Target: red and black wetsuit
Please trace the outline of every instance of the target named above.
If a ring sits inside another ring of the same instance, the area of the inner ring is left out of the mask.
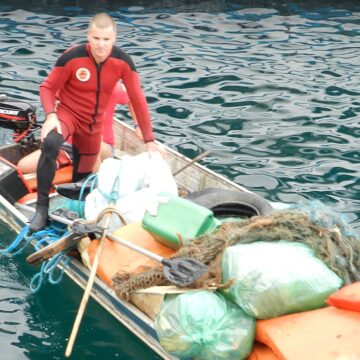
[[[114,45],[111,55],[102,63],[98,65],[94,60],[88,44],[74,47],[65,52],[59,59],[48,77],[40,87],[41,101],[46,114],[56,110],[58,118],[61,122],[64,141],[73,134],[73,144],[80,157],[77,171],[81,173],[91,172],[100,148],[102,125],[102,117],[116,83],[120,80],[124,83],[144,137],[145,142],[154,140],[146,98],[142,91],[138,75],[130,56]],[[55,109],[56,100],[60,101]]]
[[[140,81],[134,65],[129,55],[114,45],[110,55],[104,62],[97,64],[92,56],[89,44],[72,47],[60,56],[48,77],[40,87],[40,95],[45,114],[56,112],[62,126],[62,136],[54,130],[50,132],[44,140],[43,147],[37,170],[38,184],[38,199],[37,206],[47,213],[48,199],[49,192],[56,168],[56,157],[63,141],[72,135],[74,160],[73,165],[73,181],[77,181],[91,172],[96,160],[97,155],[100,149],[103,114],[116,84],[120,79],[124,83],[130,100],[134,108],[136,116],[144,138],[145,143],[154,139],[146,98],[141,89]]]

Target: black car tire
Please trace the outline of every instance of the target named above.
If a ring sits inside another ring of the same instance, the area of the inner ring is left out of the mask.
[[[266,215],[271,214],[274,210],[270,203],[267,200],[256,194],[246,192],[212,188],[209,188],[202,191],[192,193],[186,198],[213,211],[215,216],[240,217],[248,217]]]

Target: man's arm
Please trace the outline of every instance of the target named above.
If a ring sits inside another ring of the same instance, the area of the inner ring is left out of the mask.
[[[138,125],[138,123],[134,109],[134,108],[130,101],[128,104],[129,111],[134,122],[134,125],[137,136],[142,140],[144,139],[143,136],[142,132]],[[164,147],[160,145],[160,146],[154,143],[154,141],[149,141],[145,143],[146,151],[149,152],[155,151],[159,151],[164,158],[166,155],[166,151]]]
[[[45,114],[48,114],[56,111],[55,104],[57,91],[62,88],[67,81],[70,75],[69,70],[64,66],[57,66],[61,58],[60,58],[57,63],[43,83],[40,86],[40,97],[41,101]]]
[[[130,101],[128,104],[128,108],[131,116],[134,123],[134,127],[137,135],[141,140],[143,140],[143,136],[140,128],[139,128],[134,109]]]
[[[163,146],[160,146],[154,143],[154,141],[149,141],[145,143],[146,151],[149,152],[155,151],[159,151],[164,158],[166,155],[166,151]],[[128,104],[129,111],[134,122],[134,125],[137,136],[142,140],[144,139],[141,130],[138,125],[138,123],[134,109],[130,101]]]
[[[137,121],[142,133],[145,144],[150,141],[154,141],[154,137],[150,117],[148,106],[145,96],[141,88],[140,80],[138,75],[136,71],[132,71],[129,67],[124,73],[123,78],[123,82],[126,88],[131,104],[132,104]]]
[[[40,97],[43,109],[46,115],[46,118],[41,131],[41,141],[45,138],[50,131],[56,128],[58,133],[61,134],[61,125],[57,117],[56,112],[56,94],[59,89],[64,85],[68,78],[69,74],[67,70],[63,67],[55,66],[45,80],[40,86]]]

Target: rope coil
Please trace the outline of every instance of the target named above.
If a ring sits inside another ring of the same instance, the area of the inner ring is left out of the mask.
[[[0,250],[0,254],[11,254],[14,256],[22,254],[27,248],[29,244],[33,244],[33,246],[36,251],[43,247],[55,242],[68,233],[67,229],[53,222],[53,225],[37,232],[30,234],[28,225],[24,227],[9,246]],[[34,293],[38,291],[44,283],[48,281],[51,284],[58,284],[62,280],[65,269],[71,259],[64,253],[59,253],[47,261],[43,262],[38,273],[33,276],[30,282],[30,290]],[[60,272],[57,276],[55,275],[59,264],[62,265]]]

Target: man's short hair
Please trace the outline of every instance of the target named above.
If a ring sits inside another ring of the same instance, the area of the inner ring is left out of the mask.
[[[89,31],[93,24],[95,24],[98,28],[102,29],[109,28],[111,25],[116,33],[116,24],[113,18],[109,15],[105,13],[98,13],[90,19],[89,25],[88,27]]]

